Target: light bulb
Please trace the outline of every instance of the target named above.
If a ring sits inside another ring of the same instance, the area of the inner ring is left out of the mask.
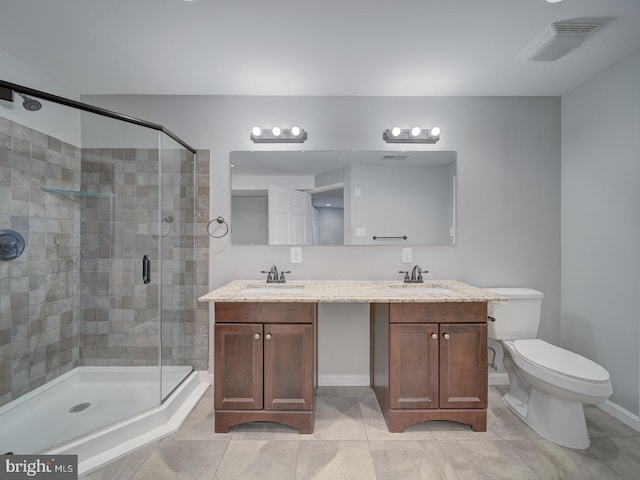
[[[273,127],[271,131],[272,133],[275,137],[279,137],[281,134],[281,129],[279,127],[275,126],[276,127]]]
[[[253,135],[257,137],[261,136],[262,135],[262,131],[261,128],[257,127],[253,127],[252,132]]]
[[[326,203],[325,206],[329,207],[333,204],[330,203]]]
[[[401,131],[400,127],[396,127],[398,126],[394,127],[393,127],[391,131],[391,135],[394,137],[396,137],[400,135]]]
[[[419,136],[421,132],[421,128],[419,127],[413,127],[411,130],[411,136],[415,137]]]
[[[291,134],[296,137],[300,135],[301,131],[300,127],[294,126],[291,129]]]
[[[440,128],[438,127],[433,127],[430,131],[430,136],[435,137],[439,136],[440,134]]]

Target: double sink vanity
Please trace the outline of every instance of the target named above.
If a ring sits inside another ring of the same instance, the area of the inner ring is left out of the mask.
[[[315,390],[318,383],[318,303],[368,303],[370,307],[370,384],[375,393],[389,430],[401,433],[406,426],[423,421],[448,420],[469,424],[474,431],[486,431],[488,382],[487,373],[487,301],[504,300],[501,295],[456,281],[409,283],[389,281],[296,281],[288,283],[267,283],[255,281],[234,281],[201,297],[200,301],[215,302],[214,353],[214,403],[216,432],[227,432],[231,426],[247,422],[264,421],[277,422],[293,426],[301,433],[313,433],[315,417]]]

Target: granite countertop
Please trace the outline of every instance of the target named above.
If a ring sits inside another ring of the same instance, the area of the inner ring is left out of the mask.
[[[252,280],[235,280],[198,298],[199,302],[298,302],[341,303],[410,303],[433,302],[469,302],[506,301],[506,297],[496,293],[453,280],[427,281],[421,284],[406,284],[400,281],[293,281],[282,284],[268,284],[264,281]]]

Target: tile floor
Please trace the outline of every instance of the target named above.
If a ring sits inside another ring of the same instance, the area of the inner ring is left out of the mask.
[[[249,424],[236,427],[228,434],[214,434],[213,428],[212,390],[208,390],[178,432],[85,476],[84,480],[177,479],[228,480],[232,479],[263,480],[360,480],[436,480],[525,479],[546,480],[556,479],[577,480],[640,479],[640,434],[595,407],[587,407],[586,412],[592,446],[585,451],[560,447],[536,435],[505,406],[501,398],[502,387],[489,388],[488,431],[481,433],[472,432],[468,426],[447,422],[427,422],[408,427],[402,435],[388,432],[372,391],[365,387],[318,388],[315,432],[311,435],[299,435],[295,429],[275,424]]]

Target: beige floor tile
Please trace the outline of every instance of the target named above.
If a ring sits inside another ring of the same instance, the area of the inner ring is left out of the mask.
[[[209,480],[213,478],[214,473],[224,454],[229,442],[225,440],[202,441],[198,440],[174,440],[167,438],[160,442],[156,449],[149,455],[143,464],[133,477],[133,480]]]
[[[360,403],[358,398],[348,397],[324,397],[320,396],[316,398],[316,417],[314,429],[314,433],[309,435],[300,435],[300,441],[317,440],[366,440],[367,438],[360,408]]]
[[[160,442],[155,442],[133,452],[122,458],[114,461],[87,475],[80,477],[84,480],[130,480],[136,472],[142,465],[150,454],[157,446]]]
[[[510,448],[510,442],[505,440],[437,440],[444,451],[448,469],[455,472],[459,480],[492,480],[503,479],[526,480],[540,480],[534,472],[523,460],[514,449]]]
[[[587,423],[588,432],[591,439],[606,437],[635,437],[638,433],[615,418],[605,412],[596,406],[585,406],[584,410]]]
[[[428,479],[465,480],[500,479],[504,478],[546,480],[556,479],[573,480],[640,480],[640,435],[596,407],[585,408],[592,445],[587,451],[567,449],[542,439],[514,414],[501,400],[506,387],[490,387],[489,394],[488,432],[472,432],[469,426],[452,422],[425,422],[410,426],[401,434],[389,433],[372,390],[366,387],[326,387],[318,390],[315,434],[301,435],[294,428],[274,423],[260,422],[235,426],[229,434],[214,434],[213,429],[213,408],[212,389],[208,389],[178,432],[158,443],[135,452],[84,477],[88,480],[170,479],[261,480],[317,479],[346,480]]]
[[[169,437],[175,440],[212,440],[231,439],[231,433],[215,433],[214,428],[214,421],[213,398],[205,396],[201,398],[178,431]]]
[[[510,444],[538,476],[542,480],[568,479],[591,480],[620,480],[620,477],[602,462],[585,450],[577,450],[559,446],[552,442],[543,439],[541,440],[512,440]]]
[[[377,480],[459,480],[446,458],[445,453],[436,440],[424,441],[401,441],[370,441],[369,443]]]
[[[376,478],[372,460],[367,441],[337,441],[315,440],[300,443],[299,447],[296,474],[296,480],[372,480]]]
[[[291,480],[295,479],[296,462],[299,442],[275,440],[270,441],[248,440],[231,440],[214,477],[215,480]]]
[[[620,476],[626,480],[636,480],[640,479],[640,435],[632,438],[611,438],[613,437],[593,439],[588,452],[598,458]]]

